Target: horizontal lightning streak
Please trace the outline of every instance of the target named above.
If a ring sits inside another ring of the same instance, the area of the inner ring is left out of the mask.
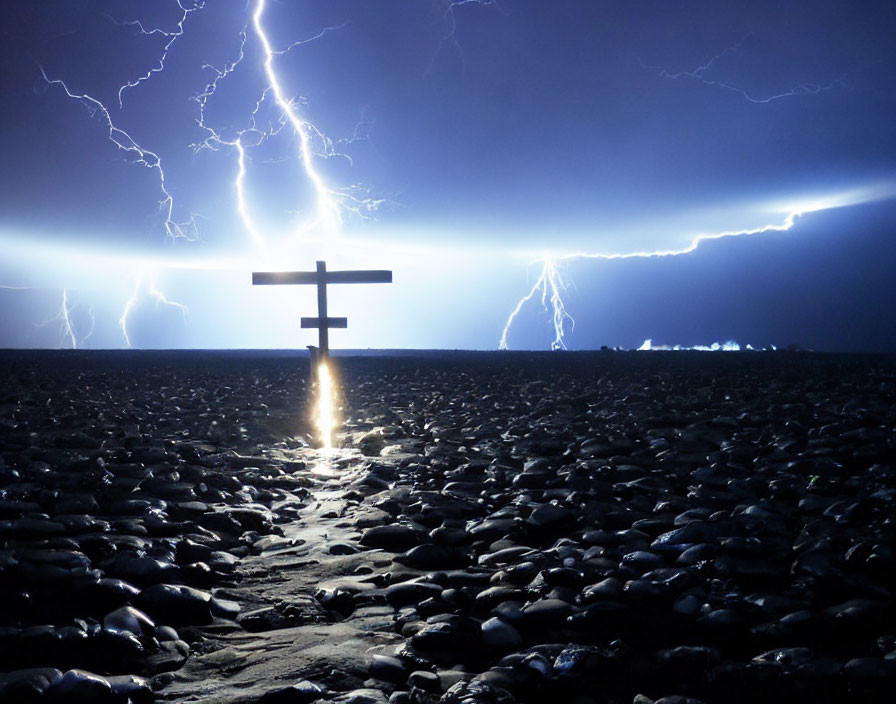
[[[619,260],[624,259],[673,257],[687,254],[696,250],[701,242],[732,237],[756,235],[771,232],[783,232],[791,229],[804,211],[791,211],[781,224],[769,224],[749,229],[700,234],[694,237],[688,245],[677,249],[661,249],[657,250],[613,253],[589,252],[578,252],[548,255],[539,260],[542,266],[540,275],[528,293],[520,299],[508,317],[503,329],[498,347],[502,350],[508,350],[508,337],[510,329],[526,303],[540,292],[542,303],[546,311],[550,312],[554,331],[554,340],[551,344],[551,350],[565,349],[566,322],[570,322],[574,327],[574,320],[567,310],[562,295],[566,285],[556,266],[556,262],[583,259]]]
[[[725,49],[704,64],[690,71],[671,72],[664,67],[646,64],[642,61],[642,67],[655,71],[661,76],[670,80],[689,79],[696,80],[706,85],[720,88],[740,95],[748,101],[757,104],[767,104],[780,99],[790,97],[816,95],[844,85],[841,81],[836,80],[824,85],[807,82],[801,83],[790,89],[763,97],[758,97],[744,89],[722,80],[707,78],[706,74],[713,66],[717,62],[726,56],[738,52],[742,46],[738,43]]]

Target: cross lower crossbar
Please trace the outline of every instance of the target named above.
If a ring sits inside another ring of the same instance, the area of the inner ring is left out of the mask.
[[[301,328],[322,328],[320,327],[343,329],[347,328],[347,317],[327,317],[324,322],[324,325],[321,324],[321,318],[317,317],[301,317]]]

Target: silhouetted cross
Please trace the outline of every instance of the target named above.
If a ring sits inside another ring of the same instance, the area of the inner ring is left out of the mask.
[[[392,283],[392,270],[363,270],[327,271],[325,261],[316,261],[316,271],[308,272],[254,272],[252,276],[252,285],[287,285],[316,284],[318,297],[318,317],[301,317],[301,328],[319,328],[319,356],[326,358],[329,352],[328,332],[329,328],[347,328],[347,318],[328,317],[326,284],[355,283]]]

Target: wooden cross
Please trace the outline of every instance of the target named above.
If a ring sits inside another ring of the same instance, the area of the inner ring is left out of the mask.
[[[392,283],[392,270],[363,270],[327,271],[325,261],[316,261],[316,271],[308,272],[254,272],[252,276],[252,285],[286,285],[313,284],[317,285],[318,303],[318,317],[301,317],[301,328],[319,328],[319,348],[318,355],[322,358],[328,357],[329,351],[328,332],[330,328],[347,328],[347,318],[328,317],[326,284],[347,283]]]

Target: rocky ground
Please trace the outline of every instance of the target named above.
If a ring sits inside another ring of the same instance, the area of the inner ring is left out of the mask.
[[[340,359],[344,426],[340,449],[329,454],[310,448],[306,403],[307,360],[284,354],[2,352],[0,361],[0,624],[0,702],[181,702],[502,703],[893,702],[896,682],[896,513],[896,359],[784,353],[674,353],[454,354]]]

